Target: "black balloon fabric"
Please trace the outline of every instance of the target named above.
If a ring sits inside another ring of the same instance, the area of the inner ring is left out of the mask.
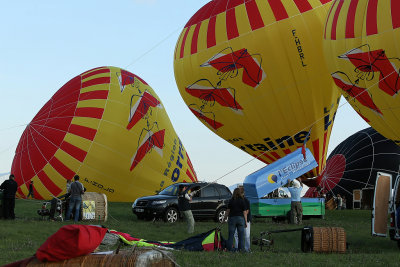
[[[356,133],[349,137],[337,146],[328,157],[327,163],[325,169],[317,179],[318,187],[312,187],[307,191],[306,196],[315,196],[320,192],[336,196],[339,194],[346,197],[347,203],[351,203],[353,196],[353,190],[358,189],[373,188],[375,184],[377,173],[380,172],[391,174],[394,181],[399,172],[400,158],[400,147],[390,140],[384,137],[371,127],[369,127]]]

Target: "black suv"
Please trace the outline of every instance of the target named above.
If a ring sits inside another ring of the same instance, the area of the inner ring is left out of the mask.
[[[190,203],[193,216],[198,219],[203,218],[212,218],[220,222],[223,220],[229,200],[232,195],[229,189],[224,185],[213,183],[176,183],[164,189],[156,195],[143,197],[136,199],[132,206],[133,213],[137,215],[138,219],[146,219],[161,218],[166,222],[174,223],[178,220],[180,216],[178,208],[178,197],[179,185],[186,185],[189,192],[196,191]]]

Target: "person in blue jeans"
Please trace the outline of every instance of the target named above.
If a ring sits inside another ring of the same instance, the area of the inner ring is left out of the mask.
[[[244,197],[239,188],[236,188],[233,193],[233,195],[228,204],[228,208],[224,220],[224,222],[228,216],[228,232],[229,234],[227,244],[227,249],[230,251],[234,251],[233,244],[234,236],[236,229],[238,234],[238,251],[245,251],[244,240],[244,230],[247,226],[247,210],[245,201]]]
[[[243,196],[244,200],[246,204],[247,214],[247,219],[246,224],[247,222],[247,226],[244,230],[244,243],[245,250],[246,252],[250,252],[251,241],[250,240],[250,229],[252,217],[250,209],[250,203],[248,199],[246,198],[243,185],[241,185],[237,187],[240,189],[240,192]],[[234,237],[235,241],[235,248],[238,248],[238,235],[236,230],[235,233]]]
[[[82,200],[82,194],[83,196],[85,190],[83,184],[79,182],[79,177],[80,176],[76,175],[74,177],[74,181],[75,182],[71,183],[70,188],[68,193],[70,193],[70,199],[68,209],[66,215],[66,220],[67,222],[70,218],[72,212],[74,209],[74,221],[78,223],[80,212],[80,208]]]

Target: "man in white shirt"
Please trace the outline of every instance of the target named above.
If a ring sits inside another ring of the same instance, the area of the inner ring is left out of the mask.
[[[291,209],[290,213],[291,215],[291,223],[294,224],[301,224],[302,222],[302,215],[303,211],[302,207],[301,198],[302,185],[301,181],[297,180],[300,178],[296,178],[291,183],[290,181],[288,189],[291,194]]]

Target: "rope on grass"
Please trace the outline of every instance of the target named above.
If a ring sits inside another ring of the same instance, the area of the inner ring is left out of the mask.
[[[120,222],[118,220],[113,217],[109,212],[108,215],[108,216],[115,220],[115,221]]]

